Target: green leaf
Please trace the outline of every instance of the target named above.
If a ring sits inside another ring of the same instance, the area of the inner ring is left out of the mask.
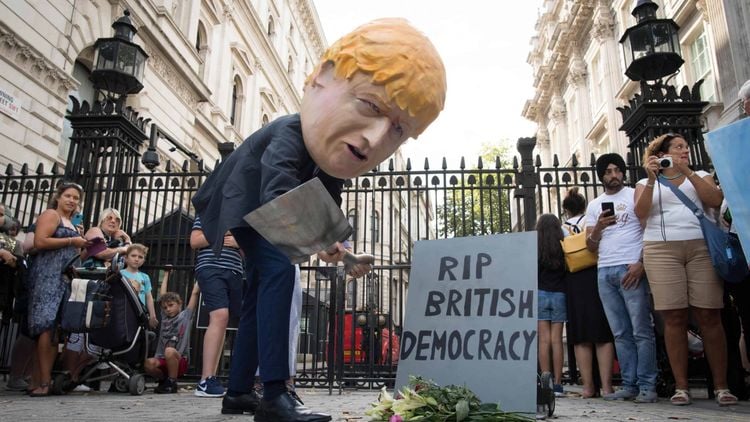
[[[456,410],[456,421],[459,422],[467,418],[469,411],[469,402],[464,399],[460,399],[455,406]]]

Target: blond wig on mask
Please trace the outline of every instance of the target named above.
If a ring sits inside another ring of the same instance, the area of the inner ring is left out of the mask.
[[[427,37],[409,24],[407,20],[396,18],[383,18],[364,24],[335,42],[324,54],[320,62],[305,83],[310,83],[312,77],[321,71],[323,64],[331,61],[334,66],[334,73],[337,78],[349,79],[358,71],[371,75],[372,84],[384,86],[388,99],[417,119],[419,124],[415,131],[415,138],[424,131],[429,124],[436,119],[444,106],[447,85],[444,65],[436,49]]]

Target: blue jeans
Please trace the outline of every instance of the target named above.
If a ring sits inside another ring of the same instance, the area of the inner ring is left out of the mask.
[[[621,370],[622,384],[623,388],[633,392],[644,391],[655,391],[657,373],[655,335],[651,316],[648,290],[645,275],[640,281],[637,288],[623,289],[621,282],[628,269],[627,264],[598,268],[598,286],[600,298],[607,318],[614,335],[617,356]]]

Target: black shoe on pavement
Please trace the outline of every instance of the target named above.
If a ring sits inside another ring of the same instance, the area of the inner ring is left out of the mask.
[[[176,381],[170,378],[165,378],[164,380],[160,381],[158,386],[153,390],[158,394],[173,394],[178,392],[178,386]]]
[[[327,422],[332,420],[331,416],[327,414],[314,412],[303,405],[287,392],[271,400],[261,399],[258,407],[255,413],[255,422]]]
[[[235,396],[231,396],[227,394],[223,397],[221,413],[224,414],[241,414],[246,413],[253,414],[257,409],[259,402],[259,398],[255,391],[252,392]]]

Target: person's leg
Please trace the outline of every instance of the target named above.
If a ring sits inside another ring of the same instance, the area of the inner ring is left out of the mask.
[[[204,335],[203,356],[203,363],[201,380],[204,380],[215,375],[223,347],[223,342],[229,318],[229,313],[227,308],[215,309],[209,313],[209,325]]]
[[[552,352],[553,369],[553,373],[555,380],[555,384],[562,384],[563,346],[562,339],[563,323],[559,322],[553,322],[551,325],[550,339]]]
[[[39,335],[37,342],[37,354],[39,358],[39,383],[36,389],[32,391],[32,394],[46,394],[49,392],[49,388],[51,381],[51,374],[57,352],[56,344],[53,344],[54,338],[52,331],[44,331]]]
[[[606,343],[597,343],[595,346],[601,384],[603,394],[609,394],[613,393],[612,382],[612,369],[614,361],[614,356],[615,352],[613,343],[608,342]]]
[[[201,382],[215,375],[223,344],[224,335],[228,324],[229,314],[228,308],[229,304],[229,277],[233,273],[229,270],[215,267],[204,267],[196,271],[196,278],[201,290],[202,300],[209,314],[209,323],[203,338],[202,373]]]
[[[635,288],[626,289],[620,288],[620,293],[624,299],[632,328],[636,351],[636,370],[637,384],[641,392],[648,392],[655,400],[656,382],[658,371],[656,360],[656,344],[647,281],[644,277]],[[620,278],[624,277],[627,270],[627,266],[623,266]]]
[[[31,373],[32,366],[33,350],[35,346],[32,339],[20,333],[15,340],[11,354],[11,363],[9,373],[9,379],[8,384],[14,384],[21,386],[25,383],[24,378]]]
[[[665,344],[670,365],[675,381],[675,388],[681,390],[688,390],[688,378],[687,374],[688,364],[687,328],[688,324],[688,309],[677,309],[675,310],[665,310],[659,311],[664,321],[664,336]]]
[[[598,272],[598,288],[600,297],[604,310],[615,340],[615,347],[621,371],[622,383],[622,389],[631,396],[637,394],[638,388],[636,382],[637,360],[637,350],[633,336],[633,329],[625,301],[620,292],[621,280],[619,266],[599,267]]]
[[[154,357],[150,358],[147,358],[144,364],[144,372],[148,375],[158,380],[162,380],[164,378],[164,374],[160,368],[161,364],[159,359]]]
[[[583,389],[582,396],[586,398],[594,396],[596,392],[594,387],[592,362],[593,356],[593,348],[591,343],[583,343],[574,345],[575,353],[575,357],[583,383]]]
[[[181,355],[176,349],[168,346],[165,350],[165,356],[167,371],[167,376],[173,380],[175,380],[178,378],[178,374],[180,362]]]
[[[538,322],[538,360],[541,372],[552,372],[551,357],[550,358],[551,346],[551,325],[550,321],[540,320]]]
[[[257,235],[251,228],[239,228],[231,230],[233,235],[245,254],[246,276],[240,318],[233,348],[227,395],[231,397],[251,393],[253,389],[253,375],[258,367],[257,316],[258,281],[257,276],[259,268],[255,266],[260,264],[255,256],[255,243]]]
[[[720,316],[720,310],[716,309],[707,309],[692,307],[690,308],[697,321],[703,341],[705,353],[710,367],[715,388],[718,389],[727,389],[727,380],[726,373],[727,363],[726,359],[727,353],[725,336]]]

